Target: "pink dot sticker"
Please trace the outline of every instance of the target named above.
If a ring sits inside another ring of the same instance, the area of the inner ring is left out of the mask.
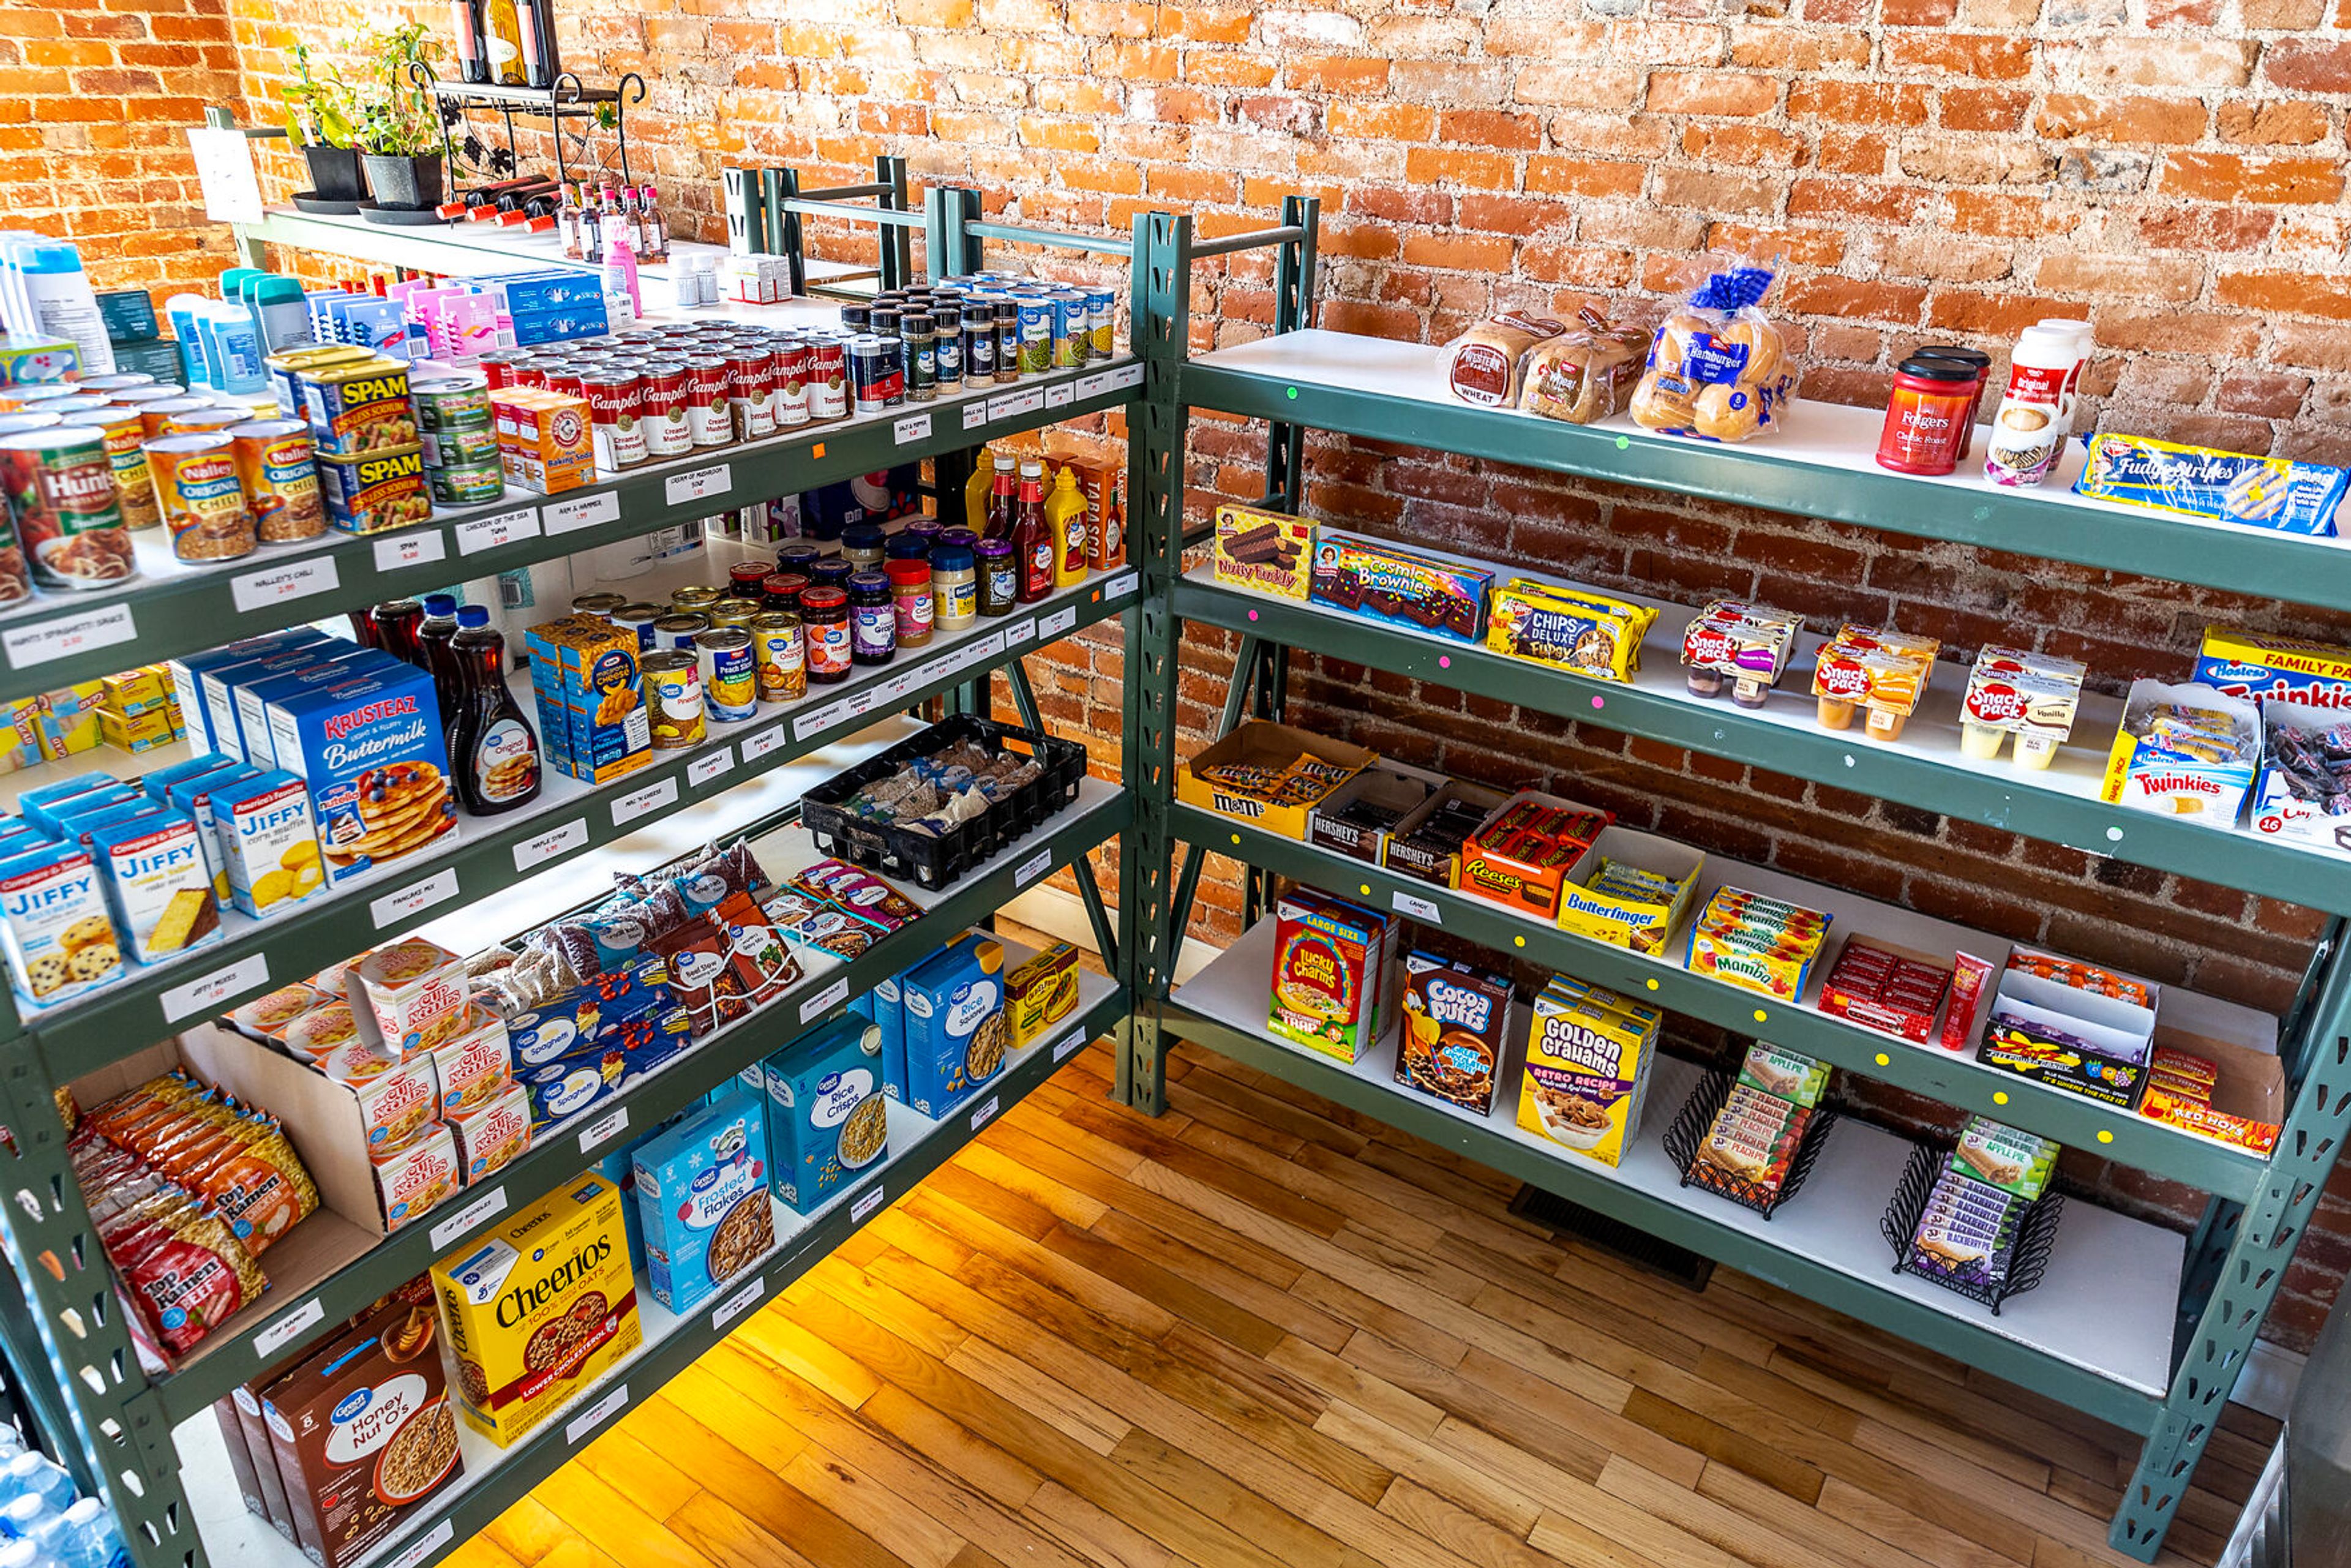
[[[1253,609],[1248,612],[1248,620],[1253,622],[1259,620],[1259,612]]]
[[[1440,669],[1450,669],[1450,660],[1449,655],[1440,655],[1437,662]]]
[[[1591,705],[1594,710],[1604,709],[1605,706],[1605,697],[1595,695],[1591,698]]]

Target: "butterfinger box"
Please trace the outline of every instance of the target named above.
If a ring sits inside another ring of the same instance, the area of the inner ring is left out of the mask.
[[[1278,901],[1275,955],[1268,1028],[1282,1038],[1352,1064],[1376,1041],[1384,1023],[1383,994],[1393,924],[1383,915],[1310,889],[1300,889]]]
[[[448,761],[432,677],[422,669],[381,670],[269,705],[266,712],[278,765],[303,777],[308,785],[328,884],[337,886],[401,862],[456,833],[455,805],[447,776]]]
[[[1219,584],[1301,601],[1308,598],[1316,527],[1311,520],[1228,504],[1217,509],[1212,559],[1215,579]]]
[[[567,1399],[634,1349],[642,1340],[634,1280],[630,1268],[621,1193],[612,1183],[593,1175],[580,1176],[526,1208],[474,1249],[436,1261],[431,1273],[455,1367],[460,1409],[467,1424],[501,1446],[509,1446]]]

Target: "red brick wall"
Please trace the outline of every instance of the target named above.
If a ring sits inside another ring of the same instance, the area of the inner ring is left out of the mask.
[[[1499,0],[1489,9],[1348,4],[1155,5],[1115,0],[807,0],[779,21],[649,0],[562,6],[567,62],[590,73],[645,72],[653,96],[631,120],[681,229],[717,238],[716,171],[731,162],[792,163],[816,183],[861,178],[875,152],[904,152],[919,174],[974,184],[1028,220],[1123,229],[1136,210],[1188,209],[1211,234],[1263,222],[1286,192],[1323,196],[1323,325],[1436,341],[1492,308],[1669,297],[1709,248],[1781,256],[1783,281],[1772,304],[1802,346],[1809,395],[1872,402],[1903,349],[1931,338],[2003,350],[2016,327],[2043,314],[2088,315],[2098,329],[2091,413],[2112,427],[2331,460],[2351,460],[2351,292],[2342,95],[2351,87],[2351,8],[2294,0],[1749,0],[1744,11],[1692,0]],[[2269,1007],[2283,1001],[2318,923],[2305,912],[1390,678],[1301,658],[1295,716],[1400,756],[1505,782],[1545,780],[1701,844]],[[1311,502],[1323,517],[1686,599],[1750,592],[1815,617],[1888,620],[1969,649],[1994,636],[2085,657],[2110,687],[2140,674],[2178,674],[2208,618],[2351,638],[2351,621],[2226,595],[1356,444],[1316,443]],[[1114,728],[1122,674],[1116,640],[1096,635],[1041,671],[1040,701],[1071,729]],[[2331,1196],[2270,1331],[2303,1344],[2351,1258],[2351,1201]],[[1262,262],[1247,257],[1198,292],[1203,344],[1255,335],[1270,312]],[[1190,477],[1200,505],[1258,493],[1251,433],[1199,420]],[[1222,697],[1227,645],[1205,638],[1183,674],[1188,747],[1202,739]],[[263,95],[278,41],[258,0],[237,0],[248,88]],[[2116,1199],[2183,1213],[2192,1197],[2113,1172]],[[1210,879],[1196,930],[1228,935],[1235,904],[1229,883]]]
[[[225,0],[57,0],[0,9],[0,223],[73,240],[98,288],[147,287],[157,295],[209,286],[233,259],[226,228],[204,223],[202,201],[183,130],[202,123],[205,107],[235,99],[239,85]]]

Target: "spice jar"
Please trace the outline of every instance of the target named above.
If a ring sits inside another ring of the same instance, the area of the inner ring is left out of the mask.
[[[896,641],[900,646],[911,648],[925,645],[932,640],[935,613],[932,567],[927,559],[898,559],[888,562],[885,571],[893,600]]]
[[[928,402],[935,400],[937,383],[936,329],[934,319],[925,311],[912,311],[901,319],[902,360],[905,369],[905,394],[908,402]]]
[[[852,629],[849,596],[845,589],[812,585],[802,592],[800,600],[808,676],[812,683],[829,685],[847,679],[852,665]]]
[[[977,614],[977,577],[973,551],[965,545],[941,544],[934,548],[929,562],[932,574],[935,622],[937,632],[955,632],[971,627]]]
[[[896,650],[896,620],[890,580],[882,571],[862,571],[852,574],[848,588],[852,659],[858,664],[878,664],[889,663]]]
[[[886,532],[879,524],[857,523],[843,528],[841,538],[841,557],[849,562],[853,570],[879,570],[886,559]]]
[[[978,541],[973,548],[976,563],[977,613],[985,618],[1009,615],[1018,604],[1018,576],[1016,554],[1009,539],[994,538]]]
[[[1952,361],[1914,356],[1900,362],[1876,456],[1880,465],[1897,472],[1928,476],[1950,474],[1956,468],[1974,392],[1975,373],[1970,366]]]

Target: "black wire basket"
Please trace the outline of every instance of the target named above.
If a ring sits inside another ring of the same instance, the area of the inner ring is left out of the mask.
[[[1836,1112],[1825,1104],[1813,1108],[1782,1181],[1776,1189],[1718,1170],[1701,1180],[1696,1174],[1700,1146],[1732,1091],[1736,1077],[1726,1071],[1710,1071],[1703,1073],[1663,1137],[1663,1147],[1681,1175],[1682,1186],[1694,1186],[1750,1209],[1768,1221],[1776,1210],[1795,1197],[1819,1157],[1837,1116]]]
[[[1086,752],[1077,744],[973,716],[956,716],[809,789],[802,799],[801,820],[822,853],[870,870],[912,879],[927,890],[945,887],[1076,800],[1086,768]],[[967,739],[995,754],[1016,752],[1037,761],[1040,776],[977,816],[935,835],[866,820],[842,805],[873,781],[888,778],[907,763]]]
[[[2053,1190],[2032,1203],[2019,1226],[2007,1278],[1999,1285],[1981,1285],[1917,1267],[1911,1260],[1911,1241],[1945,1162],[1945,1155],[1934,1145],[1916,1145],[1881,1219],[1881,1235],[1893,1249],[1895,1273],[1910,1273],[1982,1304],[1997,1316],[2004,1301],[2034,1289],[2043,1280],[2065,1200]]]

